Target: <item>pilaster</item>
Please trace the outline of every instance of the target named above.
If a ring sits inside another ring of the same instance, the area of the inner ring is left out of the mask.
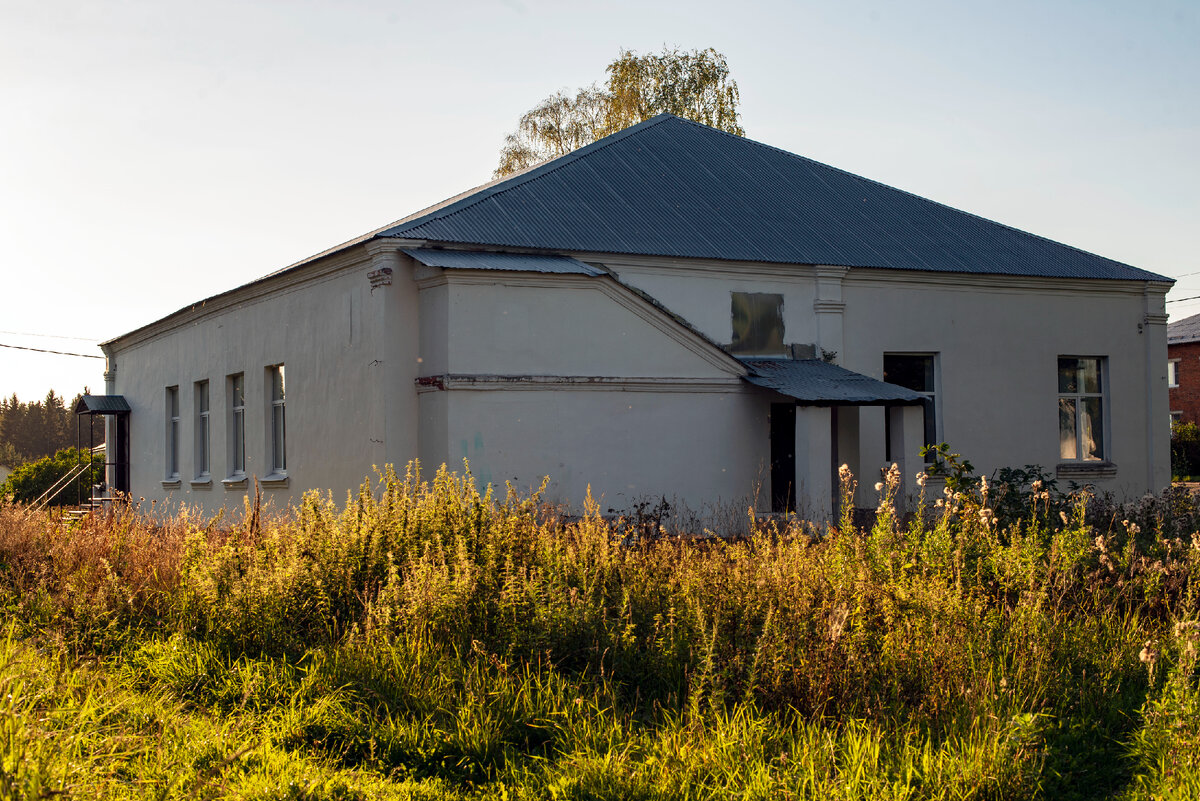
[[[843,279],[849,269],[844,267],[820,266],[815,268],[816,286],[813,306],[816,317],[818,341],[818,358],[826,358],[836,363],[842,363],[844,335],[843,320],[845,305],[843,298]]]

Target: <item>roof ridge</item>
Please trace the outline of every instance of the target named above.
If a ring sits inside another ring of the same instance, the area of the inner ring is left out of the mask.
[[[554,173],[563,168],[638,133],[672,119],[682,119],[668,113],[662,113],[597,140],[577,149],[532,166],[504,179],[488,183],[467,192],[457,200],[432,210],[428,215],[409,218],[375,234],[376,236],[393,237],[401,235],[405,229],[411,229],[438,219],[443,219],[471,208],[485,201]],[[396,227],[401,229],[391,233]]]

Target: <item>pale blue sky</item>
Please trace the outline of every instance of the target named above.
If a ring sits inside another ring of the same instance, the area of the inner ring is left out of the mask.
[[[963,209],[1162,274],[1182,277],[1171,299],[1200,295],[1200,8],[1196,1],[876,2],[460,2],[456,3],[136,0],[43,2],[0,0],[0,259],[0,343],[98,354],[94,342],[132,330],[200,298],[224,291],[489,179],[501,142],[522,112],[554,90],[597,82],[622,46],[644,52],[666,45],[722,50],[741,89],[743,124],[750,137]],[[86,383],[102,391],[102,362],[0,348],[0,393],[39,398],[49,388],[71,395]],[[1200,300],[1168,305],[1175,318],[1200,312]]]

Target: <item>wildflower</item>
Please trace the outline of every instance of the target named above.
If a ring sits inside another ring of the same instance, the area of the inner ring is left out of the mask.
[[[1152,668],[1156,663],[1158,656],[1157,650],[1155,649],[1153,640],[1147,640],[1143,648],[1139,654],[1139,660]]]
[[[1042,480],[1038,479],[1031,483],[1031,488],[1034,493],[1038,493],[1043,489],[1044,484]]]
[[[882,482],[878,482],[874,485],[874,489],[878,492],[882,491],[884,487],[884,485]]]
[[[1065,511],[1060,511],[1059,515],[1064,525],[1069,525],[1070,523],[1069,519]]]
[[[838,472],[839,474],[839,478],[844,481],[850,477],[851,473],[850,469],[847,464],[842,464],[839,468]]]
[[[921,487],[925,487],[927,480],[927,475],[923,470],[916,475],[916,481],[917,485]]]
[[[999,686],[1001,690],[1006,690],[1008,686],[1007,678],[1003,677],[999,681]]]
[[[935,508],[941,508],[944,504],[944,500],[939,498],[935,502]]]

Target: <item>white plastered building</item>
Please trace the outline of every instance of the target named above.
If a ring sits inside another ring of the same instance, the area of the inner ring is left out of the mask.
[[[1170,481],[1164,297],[1171,280],[952,209],[749,140],[664,114],[561,158],[473,191],[107,342],[108,486],[138,498],[216,508],[241,505],[256,479],[279,507],[314,489],[345,493],[385,464],[462,467],[465,458],[477,480],[529,489],[549,475],[548,498],[579,506],[589,488],[605,508],[624,510],[662,497],[698,510],[717,506],[829,516],[839,463],[861,478],[860,504],[873,504],[872,485],[886,464],[900,464],[908,487],[923,465],[922,444],[946,441],[981,471],[1038,464],[1061,479],[1129,496],[1163,489]]]

